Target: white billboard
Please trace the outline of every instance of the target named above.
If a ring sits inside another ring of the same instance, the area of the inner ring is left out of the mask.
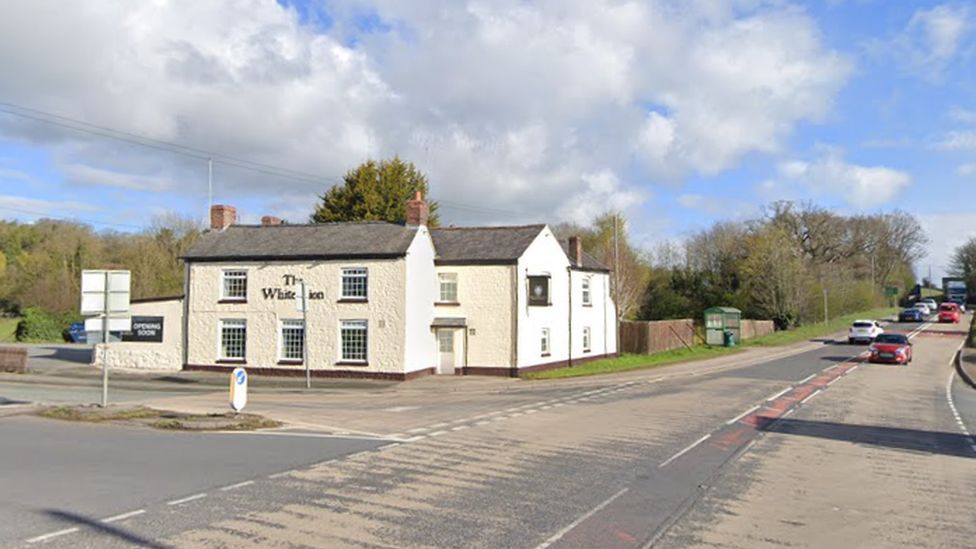
[[[129,314],[130,291],[130,272],[119,270],[86,270],[82,272],[81,297],[81,315],[97,315],[107,313],[111,316],[125,316]],[[108,286],[106,293],[106,282]]]

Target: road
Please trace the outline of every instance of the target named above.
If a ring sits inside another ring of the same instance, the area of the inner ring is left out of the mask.
[[[252,435],[210,435],[212,451],[194,441],[157,453],[177,463],[162,467],[152,451],[132,456],[128,476],[156,477],[136,498],[120,501],[117,487],[61,503],[36,481],[63,466],[59,478],[112,478],[113,467],[93,458],[29,464],[18,499],[33,495],[32,506],[46,523],[19,519],[15,541],[27,547],[26,539],[55,534],[43,540],[45,547],[105,547],[138,545],[164,547],[558,547],[811,546],[905,545],[914,546],[968,546],[976,532],[973,516],[976,450],[958,425],[976,417],[976,392],[952,379],[949,361],[962,340],[961,327],[901,324],[898,328],[914,333],[916,360],[911,366],[869,365],[851,359],[865,348],[840,344],[812,344],[802,353],[743,363],[731,359],[569,382],[487,382],[461,386],[433,380],[394,393],[334,394],[324,401],[297,394],[254,404],[307,420],[302,427],[358,433],[375,439],[322,438],[299,429]],[[104,427],[119,447],[164,435]],[[47,448],[24,447],[20,454],[72,452],[80,441],[56,436]],[[218,477],[228,455],[250,456],[242,461],[253,468]],[[205,397],[190,395],[169,402],[205,407]],[[23,425],[20,434],[2,440],[31,441]],[[0,427],[33,420],[6,417]],[[247,449],[223,449],[244,439]],[[167,505],[203,492],[207,497]],[[108,524],[97,522],[114,514],[123,517]],[[370,444],[364,452],[343,445]]]

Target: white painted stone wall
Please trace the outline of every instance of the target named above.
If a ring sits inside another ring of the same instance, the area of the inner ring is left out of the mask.
[[[405,308],[406,313],[405,342],[405,371],[410,372],[436,366],[437,352],[435,337],[430,327],[435,315],[434,303],[438,295],[438,290],[434,264],[434,248],[428,229],[424,227],[419,227],[416,236],[407,251],[406,259]]]
[[[169,300],[133,303],[130,308],[131,316],[163,316],[163,343],[139,342],[113,342],[108,345],[107,362],[111,369],[128,369],[174,371],[182,369],[182,321],[183,303],[182,299],[173,299]],[[93,355],[93,363],[102,364],[102,345],[97,345],[96,351]]]
[[[609,293],[609,275],[605,273],[573,270],[572,274],[573,294],[573,359],[608,354],[616,353],[616,334],[615,309]],[[583,281],[587,277],[590,281],[591,306],[584,306],[583,301]],[[590,353],[583,350],[583,329],[586,325],[590,327],[591,337]]]
[[[513,305],[513,290],[512,286],[514,265],[441,265],[436,268],[437,273],[456,273],[458,281],[458,305],[435,305],[435,317],[462,317],[466,319],[468,332],[467,366],[511,368],[512,364],[513,325],[512,321]],[[456,352],[464,352],[463,346],[456,342]]]
[[[569,264],[568,258],[555,236],[546,226],[518,260],[518,367],[523,368],[535,365],[567,360],[569,356],[568,299],[568,283],[567,268]],[[529,306],[527,296],[528,276],[550,275],[550,306]],[[542,328],[549,328],[550,335],[548,356],[544,356],[541,349]]]
[[[304,279],[311,292],[324,292],[324,299],[310,301],[308,315],[308,353],[310,368],[320,370],[397,373],[404,373],[406,318],[405,288],[406,260],[400,258],[387,260],[190,263],[188,342],[188,363],[192,365],[213,365],[218,363],[219,341],[219,320],[224,319],[244,319],[247,323],[246,367],[305,369],[301,364],[279,365],[279,324],[281,320],[303,318],[292,299],[280,300],[265,298],[261,290],[268,288],[297,291],[299,286],[285,286],[284,275],[292,275]],[[339,365],[339,325],[343,319],[368,321],[368,365]],[[341,272],[343,267],[366,267],[368,271],[368,301],[364,303],[339,303]],[[220,303],[222,272],[227,269],[243,269],[248,272],[247,303]]]

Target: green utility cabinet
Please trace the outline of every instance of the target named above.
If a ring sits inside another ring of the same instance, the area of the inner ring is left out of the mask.
[[[712,307],[705,310],[704,315],[704,321],[706,336],[707,345],[732,347],[741,340],[741,311],[731,307]]]

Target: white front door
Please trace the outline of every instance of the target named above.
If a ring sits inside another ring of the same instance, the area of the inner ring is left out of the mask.
[[[453,374],[455,367],[455,329],[438,329],[437,335],[439,355],[438,374]]]

